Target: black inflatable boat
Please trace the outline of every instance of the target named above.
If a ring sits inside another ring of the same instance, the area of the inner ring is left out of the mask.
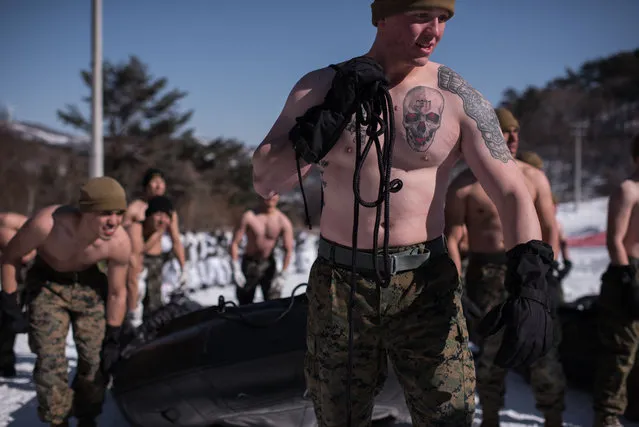
[[[307,303],[306,296],[302,295],[238,307],[221,303],[216,306],[194,310],[182,301],[172,303],[160,309],[130,337],[123,351],[123,359],[115,370],[112,392],[123,414],[133,426],[147,427],[182,426],[220,426],[306,427],[317,426],[311,402],[305,393],[304,364]],[[391,369],[385,387],[376,400],[373,417],[377,426],[409,419],[402,391]]]

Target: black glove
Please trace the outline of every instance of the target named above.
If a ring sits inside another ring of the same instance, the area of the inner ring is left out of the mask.
[[[560,282],[569,274],[571,270],[573,265],[571,261],[567,259],[564,259],[563,263],[564,267],[560,270],[557,265],[556,273],[556,277]]]
[[[373,59],[364,56],[354,58],[339,66],[332,66],[337,71],[335,76],[322,104],[309,108],[303,116],[297,117],[297,122],[289,133],[289,137],[298,156],[308,163],[317,163],[332,149],[348,124],[353,114],[362,101],[369,101],[374,98],[382,86],[388,86],[388,82],[385,76],[383,68]]]
[[[537,240],[533,240],[524,244],[520,244],[507,252],[507,268],[505,286],[509,294],[506,301],[489,312],[481,322],[478,330],[481,335],[487,336],[492,335],[504,329],[503,340],[494,363],[504,369],[522,365],[527,366],[546,354],[555,345],[554,338],[553,317],[551,313],[551,304],[548,292],[548,283],[552,278],[553,251],[549,245]]]
[[[106,330],[101,352],[101,371],[107,379],[119,359],[120,353],[120,344],[121,327],[115,327],[107,324]]]
[[[120,335],[121,338],[125,338],[125,340],[133,336],[135,332],[135,327],[133,323],[134,317],[134,312],[128,312],[125,317],[122,324]],[[123,339],[118,340],[121,342]]]
[[[627,313],[632,319],[639,319],[639,282],[637,279],[637,273],[635,267],[631,265],[614,265],[610,264],[601,279],[615,284],[612,286],[620,286],[622,300],[618,302],[622,305],[626,307]]]
[[[10,294],[3,291],[0,294],[0,308],[2,312],[2,327],[16,334],[27,333],[29,329],[29,323],[22,311],[17,299],[18,292],[14,292]]]

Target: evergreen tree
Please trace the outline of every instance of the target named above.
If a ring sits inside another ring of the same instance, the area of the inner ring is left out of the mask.
[[[128,136],[150,138],[161,136],[174,136],[181,131],[181,136],[190,138],[193,129],[183,130],[193,114],[192,110],[182,113],[176,104],[188,94],[175,88],[164,93],[168,83],[166,78],[155,78],[148,72],[148,67],[135,56],[131,56],[128,62],[115,64],[105,61],[103,65],[103,116],[105,137],[124,137]],[[65,110],[57,110],[57,116],[63,122],[90,134],[91,128],[91,118],[84,116],[76,105],[67,105]],[[92,71],[81,70],[81,78],[90,91],[92,84]],[[82,99],[91,107],[91,95]]]

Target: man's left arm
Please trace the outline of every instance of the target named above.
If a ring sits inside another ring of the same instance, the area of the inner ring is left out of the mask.
[[[495,357],[495,364],[503,368],[528,365],[546,354],[554,345],[553,319],[551,315],[547,281],[553,259],[551,247],[541,241],[541,232],[539,220],[523,174],[511,154],[505,142],[494,108],[482,95],[448,67],[440,66],[438,73],[438,86],[460,97],[461,105],[453,103],[449,110],[454,118],[455,112],[459,118],[461,137],[461,150],[465,160],[496,207],[501,221],[508,260],[505,286],[509,294],[508,299],[488,313],[481,322],[478,331],[482,335],[487,336],[503,331],[502,343]]]
[[[555,261],[558,257],[560,252],[559,235],[555,213],[554,204],[552,197],[552,191],[549,181],[544,173],[539,170],[530,168],[533,174],[532,179],[537,190],[537,197],[535,201],[535,206],[539,219],[541,228],[542,240],[551,246],[553,250]]]
[[[131,245],[129,236],[125,233],[116,247],[112,248],[110,257],[108,261],[108,289],[106,305],[106,313],[107,327],[113,327],[117,328],[121,326],[127,311],[127,280],[129,266],[131,255]]]
[[[117,243],[110,250],[110,255],[108,261],[108,290],[106,306],[106,325],[104,338],[100,355],[100,361],[102,374],[108,377],[120,356],[120,340],[122,332],[122,328],[127,309],[127,285],[126,287],[128,269],[131,255],[131,245],[129,237],[122,228],[122,234]]]
[[[460,123],[462,136],[461,147],[464,158],[482,186],[497,208],[503,229],[504,241],[507,251],[519,244],[541,239],[541,232],[540,225],[532,198],[525,183],[525,177],[511,155],[502,135],[497,117],[492,106],[476,91],[474,95],[463,103],[472,103],[472,109],[466,108],[470,113],[463,115]]]
[[[172,218],[169,230],[170,235],[172,243],[172,250],[179,262],[182,272],[184,272],[185,264],[185,254],[184,247],[182,243],[180,234],[179,229],[179,221],[178,217],[177,212],[173,212]]]
[[[284,251],[284,257],[283,261],[282,272],[287,271],[292,255],[294,247],[294,233],[292,224],[290,220],[283,214],[283,233],[282,235]]]

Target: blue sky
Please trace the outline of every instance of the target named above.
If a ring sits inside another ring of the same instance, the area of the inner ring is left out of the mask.
[[[129,55],[137,55],[156,77],[168,77],[169,85],[189,92],[181,107],[195,110],[191,126],[203,138],[234,137],[252,146],[261,142],[278,114],[293,84],[307,71],[362,54],[370,47],[375,30],[370,21],[370,0],[269,0],[103,0],[103,57],[113,62],[125,61]],[[639,32],[636,21],[639,14],[639,0],[457,0],[456,13],[431,59],[452,67],[496,105],[504,89],[510,87],[520,90],[529,85],[539,86],[590,59],[639,47]],[[79,104],[88,113],[88,106],[81,101],[90,92],[80,80],[79,71],[91,65],[91,0],[0,0],[0,103],[12,106],[15,119],[38,122],[64,131],[76,133],[57,120],[56,110],[68,103]]]

